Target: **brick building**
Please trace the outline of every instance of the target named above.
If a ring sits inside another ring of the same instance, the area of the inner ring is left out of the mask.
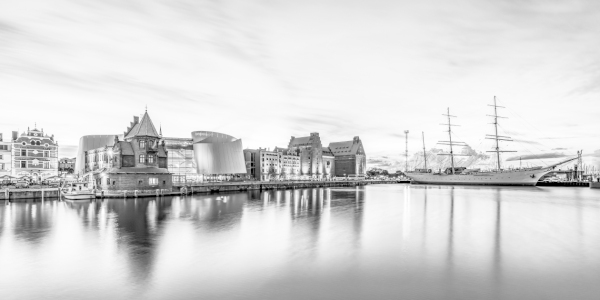
[[[44,133],[43,129],[39,130],[35,128],[30,131],[29,127],[27,131],[18,136],[18,132],[13,131],[12,142],[12,158],[13,162],[12,169],[12,175],[21,177],[25,176],[30,178],[34,181],[39,181],[49,177],[58,175],[58,144],[54,139],[53,135],[50,136]]]
[[[172,177],[168,170],[168,157],[166,147],[146,111],[141,120],[137,116],[124,133],[124,138],[122,142],[116,135],[113,144],[85,151],[85,170],[90,173],[85,174],[91,176],[96,183],[97,187],[103,190],[141,190],[172,189]]]
[[[366,155],[363,147],[362,142],[358,136],[355,136],[352,141],[335,142],[329,144],[329,148],[335,157],[335,177],[364,177],[366,173]]]
[[[300,157],[300,176],[304,179],[320,179],[324,178],[323,161],[323,147],[318,133],[311,133],[310,136],[296,138],[292,136],[288,145],[288,150],[290,153],[294,153]]]

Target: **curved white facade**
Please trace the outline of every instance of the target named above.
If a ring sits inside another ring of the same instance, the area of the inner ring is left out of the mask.
[[[242,141],[231,136],[221,133],[205,131],[192,131],[194,157],[196,164],[198,174],[224,175],[225,174],[246,174],[246,168],[243,153]]]

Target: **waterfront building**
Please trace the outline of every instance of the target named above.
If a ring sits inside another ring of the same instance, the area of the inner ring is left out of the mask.
[[[192,134],[194,156],[197,172],[200,176],[200,180],[223,180],[240,179],[246,177],[246,167],[244,161],[244,156],[242,146],[242,140],[226,134],[207,131],[194,131]]]
[[[364,177],[366,173],[366,155],[363,147],[362,142],[358,136],[355,136],[352,141],[334,142],[329,144],[329,148],[335,157],[335,170],[334,175],[337,177]]]
[[[115,136],[118,136],[119,139],[123,139],[123,135],[112,134],[110,135],[88,135],[80,137],[78,148],[77,155],[75,159],[75,164],[74,173],[82,177],[86,173],[86,152],[90,150],[95,149],[106,146],[112,147],[115,140]],[[134,117],[134,122],[139,122],[139,117]]]
[[[0,133],[0,176],[9,175],[13,174],[12,173],[12,142],[8,141],[4,141],[2,133]]]
[[[254,179],[263,181],[280,180],[292,180],[299,179],[300,169],[300,160],[299,156],[293,153],[289,153],[286,148],[276,148],[272,151],[267,149],[260,148],[258,149],[246,149],[243,151],[246,164],[247,174]]]
[[[290,153],[294,153],[300,157],[300,175],[302,179],[319,179],[323,178],[323,153],[322,144],[318,133],[310,133],[310,136],[302,137],[296,137],[292,136],[288,145],[288,150]]]
[[[167,168],[168,164],[168,157],[165,142],[161,140],[161,136],[157,131],[146,111],[140,120],[136,116],[124,133],[123,142],[115,135],[112,144],[85,151],[85,169],[90,179],[95,181],[97,187],[103,190],[139,190],[172,189],[172,178]]]
[[[281,153],[281,169],[280,180],[296,180],[300,179],[300,171],[301,167],[300,158],[296,153],[285,148],[280,148],[276,147],[275,150],[276,152]]]
[[[335,156],[328,146],[327,148],[323,148],[322,152],[323,166],[323,174],[324,178],[329,179],[335,177]]]
[[[28,128],[26,132],[22,133],[19,137],[18,132],[13,131],[12,140],[12,158],[13,162],[12,169],[12,175],[20,177],[28,177],[33,181],[40,181],[48,177],[54,176],[58,176],[58,144],[54,139],[54,135],[50,136],[44,133],[43,129],[39,130],[37,128],[31,129]]]
[[[189,138],[174,138],[166,137],[162,139],[165,143],[166,148],[168,155],[168,169],[173,175],[173,183],[177,183],[196,182],[200,181],[200,177],[197,172],[196,163],[194,159],[193,143],[193,139]]]
[[[76,159],[74,158],[62,158],[59,160],[58,167],[58,168],[60,172],[69,173],[73,173],[75,169],[75,163]]]

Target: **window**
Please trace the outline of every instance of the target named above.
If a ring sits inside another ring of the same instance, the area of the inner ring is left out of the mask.
[[[163,181],[163,185],[166,185],[166,181],[164,179]]]
[[[50,162],[43,162],[43,168],[46,169],[50,169]]]
[[[0,159],[3,159],[3,155],[0,155]]]
[[[31,143],[31,145],[35,145],[35,141],[32,140]]]
[[[158,178],[149,178],[149,185],[158,185]]]
[[[106,185],[110,185],[110,178],[106,178]]]
[[[41,145],[41,142],[40,141],[36,141],[36,145],[39,145],[37,146]]]
[[[27,151],[25,149],[21,149],[21,156],[27,156]]]
[[[22,168],[26,168],[26,161],[20,161],[20,167]]]
[[[49,151],[44,151],[44,157],[49,157]]]
[[[144,149],[146,146],[146,141],[144,140],[140,140],[139,143],[139,147],[140,149]]]
[[[8,145],[0,145],[0,150],[8,150]]]
[[[139,157],[139,163],[145,163],[145,158],[146,160],[145,154],[140,154]]]
[[[0,164],[0,170],[4,170],[5,168],[5,164],[1,163]]]
[[[139,180],[138,181],[138,185],[142,185],[143,184],[143,180],[141,179]]]
[[[154,155],[148,155],[148,163],[154,163]]]

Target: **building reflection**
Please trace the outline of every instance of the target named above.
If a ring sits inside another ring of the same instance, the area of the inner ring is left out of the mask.
[[[52,226],[56,217],[56,210],[47,208],[57,205],[56,201],[29,201],[23,202],[3,203],[0,207],[0,236],[6,234],[12,234],[16,238],[24,240],[28,242],[37,243],[41,241],[51,233]]]

